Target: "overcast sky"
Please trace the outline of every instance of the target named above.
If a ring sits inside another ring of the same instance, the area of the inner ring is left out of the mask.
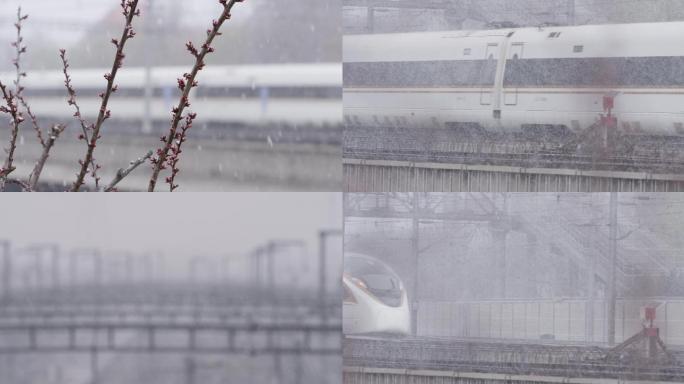
[[[317,251],[317,230],[322,229],[341,229],[341,194],[333,193],[189,193],[167,194],[123,194],[9,194],[0,199],[0,239],[10,239],[19,247],[31,242],[56,242],[67,247],[84,247],[93,246],[111,250],[153,251],[160,250],[168,254],[222,254],[247,252],[270,239],[305,239],[311,252]]]
[[[38,36],[45,38],[64,41],[70,44],[77,42],[86,31],[88,27],[99,20],[114,8],[119,9],[120,0],[0,0],[0,26],[10,27],[16,18],[16,11],[18,6],[22,6],[22,12],[30,15],[31,22],[27,25],[26,32],[27,39]],[[174,11],[182,12],[186,15],[181,19],[190,25],[205,25],[217,16],[218,1],[214,0],[172,1],[168,0],[153,0],[156,4],[183,8]],[[233,10],[235,21],[239,21],[249,14],[252,6],[249,2]],[[13,28],[0,28],[0,38],[12,38],[16,32]],[[147,0],[143,5],[147,5],[151,0]]]

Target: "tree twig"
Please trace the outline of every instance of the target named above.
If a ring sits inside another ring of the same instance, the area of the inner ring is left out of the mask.
[[[18,109],[14,95],[1,81],[0,83],[0,90],[3,98],[6,105],[0,106],[0,112],[9,114],[11,118],[11,129],[9,147],[6,151],[7,153],[7,157],[1,169],[0,167],[0,192],[4,190],[7,176],[15,170],[13,164],[17,138],[18,138],[19,128],[24,119],[22,114]]]
[[[138,0],[121,0],[121,5],[126,21],[120,40],[112,39],[112,43],[117,47],[115,58],[112,67],[111,72],[104,75],[107,82],[107,88],[100,96],[102,100],[98,118],[93,128],[85,157],[80,162],[81,168],[73,185],[71,191],[78,192],[84,183],[85,176],[86,176],[93,160],[93,154],[100,136],[101,127],[105,120],[109,119],[111,115],[111,111],[107,109],[109,100],[113,92],[117,91],[114,83],[118,70],[122,67],[125,56],[123,52],[126,43],[128,39],[132,39],[135,35],[132,25],[134,16],[139,16],[140,12],[137,8],[138,4]],[[98,165],[92,168],[93,173],[97,171]],[[97,184],[97,175],[95,177]]]
[[[146,155],[133,161],[131,161],[129,167],[119,169],[116,174],[115,178],[110,182],[108,186],[103,189],[106,192],[110,192],[114,191],[117,185],[137,168],[142,164],[146,162],[155,153],[151,149]]]
[[[76,91],[71,82],[71,77],[68,72],[70,65],[67,59],[65,49],[60,49],[60,58],[62,62],[62,69],[65,79],[64,84],[69,97],[67,100],[68,105],[73,106],[75,110],[73,116],[79,121],[82,132],[78,137],[78,139],[85,142],[87,149],[90,138],[88,131],[94,129],[94,124],[88,122],[83,116],[79,105],[77,99]],[[93,172],[92,174],[95,179],[96,187],[98,186],[99,180],[96,173],[98,169],[98,165],[96,164],[94,159],[91,159],[90,165]],[[112,91],[116,91],[116,87]]]
[[[79,140],[84,140],[86,143],[89,142],[89,137],[88,130],[93,128],[95,126],[87,122],[83,117],[78,103],[76,97],[76,92],[71,82],[71,78],[68,72],[70,65],[66,57],[66,50],[60,48],[60,57],[63,65],[62,70],[65,77],[64,83],[69,97],[67,101],[69,105],[74,107],[75,111],[73,116],[79,121],[82,129],[82,133],[79,137]]]
[[[40,143],[44,148],[45,145],[45,141],[39,124],[38,123],[37,117],[32,111],[30,106],[26,100],[22,95],[18,95],[17,97],[19,101],[24,108],[32,123],[35,132],[38,139]]]
[[[182,91],[182,95],[177,106],[173,108],[172,112],[173,116],[172,123],[168,135],[161,137],[164,143],[163,147],[157,150],[157,157],[152,158],[153,168],[153,173],[149,182],[148,191],[152,192],[155,190],[158,178],[161,171],[171,165],[174,173],[178,159],[176,158],[173,164],[168,163],[169,153],[173,150],[174,141],[179,140],[178,134],[178,128],[179,124],[184,118],[183,112],[185,108],[190,106],[189,97],[191,90],[198,85],[196,78],[198,74],[205,66],[204,58],[210,53],[214,52],[214,48],[211,45],[214,39],[221,34],[220,30],[222,26],[231,16],[231,10],[236,3],[243,2],[243,0],[219,0],[219,3],[223,5],[223,11],[218,20],[214,20],[212,28],[207,31],[207,38],[200,51],[190,42],[186,44],[186,48],[195,58],[195,63],[190,73],[185,73],[181,79],[178,79],[178,86]],[[174,189],[173,178],[176,176],[172,174],[170,182],[172,191]]]
[[[18,108],[17,101],[21,96],[23,89],[20,83],[22,77],[27,76],[21,69],[21,55],[26,52],[26,48],[23,44],[23,38],[21,34],[23,21],[29,17],[21,14],[21,7],[17,8],[17,20],[14,25],[17,31],[17,36],[15,41],[11,44],[16,50],[16,55],[13,64],[16,69],[16,79],[14,80],[15,90],[14,94],[6,89],[6,86],[0,83],[3,98],[7,107],[0,108],[0,112],[8,113],[12,118],[12,123],[9,146],[7,150],[7,157],[3,166],[0,170],[0,191],[4,191],[7,176],[16,169],[13,165],[16,148],[16,143],[18,138],[20,126],[24,120],[23,115]]]
[[[180,156],[182,152],[182,145],[187,139],[187,132],[193,127],[193,122],[197,115],[194,113],[188,113],[185,118],[185,122],[181,127],[181,131],[177,134],[170,151],[167,161],[168,166],[171,168],[171,175],[165,179],[168,184],[169,184],[170,192],[174,192],[180,185],[175,184],[175,179],[179,172],[178,163],[180,160]]]
[[[56,125],[51,128],[50,134],[47,141],[42,141],[43,145],[43,150],[40,158],[36,163],[32,172],[29,177],[28,185],[30,190],[36,190],[37,188],[38,182],[45,164],[49,157],[50,152],[61,133],[65,130],[66,126],[62,125]]]

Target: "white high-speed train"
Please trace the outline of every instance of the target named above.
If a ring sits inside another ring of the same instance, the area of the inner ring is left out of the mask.
[[[345,253],[344,262],[343,287],[344,291],[343,314],[343,331],[345,335],[360,334],[389,334],[406,335],[410,333],[410,314],[407,293],[398,275],[388,266],[380,260],[366,255],[351,253]]]
[[[684,32],[684,22],[669,22],[565,27],[543,27],[478,31],[435,32],[346,36],[344,40],[344,115],[347,126],[382,127],[436,127],[506,133],[578,132],[592,126],[604,111],[603,96],[614,96],[614,113],[623,132],[636,135],[684,136],[684,44],[680,43]]]
[[[191,109],[200,116],[202,124],[217,127],[242,126],[283,125],[302,127],[333,127],[342,125],[341,109],[341,97],[342,69],[340,64],[330,63],[314,64],[288,64],[225,66],[208,66],[198,75],[199,85],[190,96]],[[124,66],[117,75],[116,83],[120,87],[111,100],[112,120],[109,124],[122,121],[128,126],[139,127],[146,114],[145,93],[149,92],[152,96],[149,106],[149,115],[154,124],[166,127],[171,117],[171,110],[178,102],[180,92],[177,87],[177,79],[190,69],[186,67],[155,67],[150,72],[148,83],[145,68],[129,68]],[[67,95],[62,70],[52,71],[28,71],[28,76],[21,82],[26,89],[24,93],[34,112],[42,119],[49,121],[71,119],[74,111],[66,102]],[[81,109],[86,119],[95,120],[99,111],[100,99],[97,95],[105,89],[106,82],[103,76],[109,69],[72,69],[70,73]],[[15,72],[0,73],[0,79],[12,88]]]

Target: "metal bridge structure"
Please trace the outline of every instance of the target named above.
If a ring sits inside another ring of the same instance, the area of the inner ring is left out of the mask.
[[[389,339],[358,337],[345,337],[343,353],[345,364],[344,373],[345,383],[379,382],[396,384],[405,383],[457,383],[480,384],[511,383],[522,384],[551,383],[653,383],[680,382],[684,377],[684,366],[679,361],[636,363],[632,360],[606,360],[607,348],[580,344],[564,345],[553,343],[474,339],[470,340],[423,338]],[[677,353],[675,358],[681,358],[681,353]]]
[[[2,279],[0,294],[0,359],[20,355],[45,356],[72,354],[90,356],[91,382],[98,383],[100,355],[128,355],[227,356],[272,356],[279,368],[281,358],[288,356],[339,356],[341,349],[341,330],[340,295],[331,283],[337,281],[337,275],[332,273],[329,256],[333,242],[339,242],[341,230],[324,230],[319,232],[320,247],[314,255],[309,257],[304,243],[298,240],[272,240],[247,255],[201,256],[172,260],[159,253],[108,252],[97,249],[75,249],[65,251],[55,244],[37,244],[20,248],[7,241],[0,243],[0,267]],[[315,271],[307,280],[296,275],[303,262]],[[187,367],[187,382],[194,382],[193,376],[198,367],[191,361]],[[283,269],[283,263],[295,265],[291,270]]]
[[[349,192],[608,192],[674,192],[684,190],[684,143],[680,140],[664,140],[652,138],[635,139],[627,137],[617,137],[610,144],[588,137],[583,139],[543,138],[534,139],[513,136],[467,137],[445,130],[381,129],[353,128],[345,129],[343,162],[345,190]]]

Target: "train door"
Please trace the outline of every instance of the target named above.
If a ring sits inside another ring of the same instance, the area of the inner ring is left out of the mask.
[[[515,65],[515,63],[512,64],[510,63],[523,58],[524,44],[522,43],[515,43],[511,45],[507,59],[507,63],[506,66]],[[517,87],[513,88],[503,88],[504,98],[504,105],[517,105],[518,101],[518,88]]]
[[[493,79],[491,75],[496,69],[499,52],[499,45],[495,43],[487,44],[485,55],[485,63],[482,67],[480,77],[481,77],[480,81],[482,85],[480,99],[481,105],[490,105],[492,104],[494,84],[489,85]]]

